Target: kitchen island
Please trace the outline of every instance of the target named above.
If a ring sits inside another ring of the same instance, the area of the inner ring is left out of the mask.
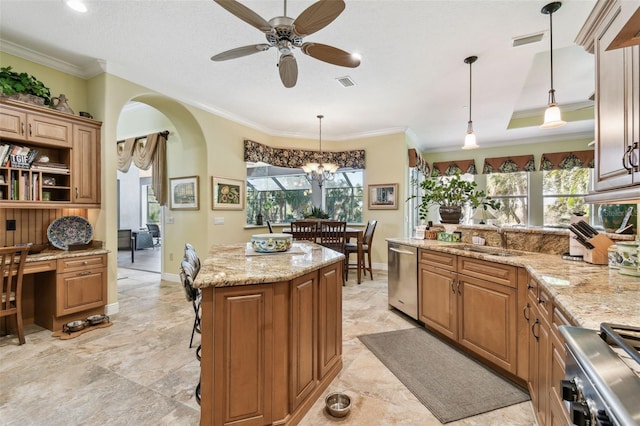
[[[252,252],[248,244],[212,246],[194,283],[202,290],[201,425],[244,424],[297,424],[342,369],[342,295],[344,255],[313,243],[295,242],[287,253],[261,255]]]

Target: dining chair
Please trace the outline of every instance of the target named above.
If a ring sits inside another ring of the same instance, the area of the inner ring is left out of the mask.
[[[291,232],[294,240],[304,240],[309,241],[316,242],[317,235],[318,229],[318,221],[300,220],[291,222]]]
[[[346,272],[348,265],[345,247],[346,241],[346,222],[342,221],[321,221],[319,230],[320,238],[319,244],[323,246],[344,254],[345,254],[345,260],[343,263],[343,278],[345,282],[347,277]]]
[[[350,263],[348,258],[352,253],[357,255],[358,249],[357,242],[353,243],[349,242],[345,244],[345,255],[347,258],[347,269],[346,276],[348,280],[348,269],[362,268],[366,276],[366,271],[369,271],[371,279],[373,280],[372,272],[371,249],[374,234],[377,223],[377,220],[370,220],[367,224],[362,241],[362,250],[363,256],[359,265]],[[365,254],[367,258],[367,264],[365,264]]]
[[[191,302],[194,310],[194,320],[189,347],[192,348],[194,336],[196,332],[200,333],[201,317],[201,291],[193,286],[194,278],[194,269],[192,264],[186,260],[181,261],[180,276],[185,293],[187,301]]]
[[[16,316],[16,325],[19,343],[21,345],[25,343],[25,339],[23,327],[22,308],[22,287],[24,267],[29,248],[29,245],[0,248],[0,268],[1,294],[0,317],[5,317]]]

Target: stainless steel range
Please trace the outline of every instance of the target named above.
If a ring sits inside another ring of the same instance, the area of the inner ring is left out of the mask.
[[[610,425],[625,426],[640,425],[640,327],[634,327],[602,323],[599,331],[561,325],[560,330],[565,339],[567,352],[566,379],[562,381],[563,398],[567,403],[573,424],[581,426]]]

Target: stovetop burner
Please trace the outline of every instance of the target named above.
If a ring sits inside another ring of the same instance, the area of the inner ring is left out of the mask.
[[[600,330],[600,337],[609,344],[615,345],[621,348],[632,358],[638,363],[640,364],[640,327],[629,326],[609,323],[601,323]]]

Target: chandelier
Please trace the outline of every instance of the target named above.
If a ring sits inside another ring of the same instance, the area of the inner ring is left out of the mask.
[[[339,166],[333,163],[323,163],[324,157],[322,150],[322,126],[321,122],[324,117],[323,115],[318,115],[319,123],[319,139],[320,163],[310,162],[301,167],[311,181],[316,181],[321,189],[325,181],[332,181]]]

